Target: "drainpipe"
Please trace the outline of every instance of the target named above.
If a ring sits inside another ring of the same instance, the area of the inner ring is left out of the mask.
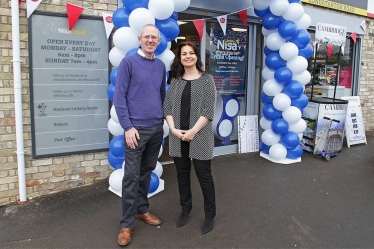
[[[12,34],[13,56],[13,60],[14,90],[15,114],[16,129],[17,159],[18,169],[19,191],[19,198],[18,203],[23,204],[27,202],[26,195],[25,165],[24,158],[23,128],[22,105],[22,95],[21,90],[22,86],[21,81],[21,70],[20,47],[19,17],[19,6],[18,0],[11,0],[12,27]]]

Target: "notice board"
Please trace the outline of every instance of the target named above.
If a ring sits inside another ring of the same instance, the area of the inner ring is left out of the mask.
[[[107,38],[102,18],[98,17],[87,17],[81,16],[72,30],[69,30],[67,15],[42,12],[35,12],[29,19],[29,53],[31,117],[32,137],[32,150],[34,158],[49,156],[75,154],[85,152],[108,150],[110,137],[107,125],[109,117],[109,100],[106,93],[109,82],[110,65],[108,60],[109,48],[109,42]]]

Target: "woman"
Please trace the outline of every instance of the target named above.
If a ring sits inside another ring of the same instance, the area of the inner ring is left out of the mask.
[[[211,160],[213,156],[214,138],[212,127],[212,122],[214,115],[216,100],[216,91],[215,84],[211,75],[205,74],[202,68],[202,63],[196,46],[189,42],[183,42],[177,46],[175,58],[171,66],[170,79],[170,87],[167,93],[164,104],[164,114],[170,129],[169,138],[169,153],[173,158],[177,171],[178,185],[182,210],[177,222],[178,227],[184,226],[188,222],[188,218],[192,207],[192,199],[190,183],[191,158],[204,196],[204,202],[205,220],[202,229],[202,233],[205,234],[213,229],[214,222],[214,218],[216,214],[215,191],[213,179],[211,172]]]

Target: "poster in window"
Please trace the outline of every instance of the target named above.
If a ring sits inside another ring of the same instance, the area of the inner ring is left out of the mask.
[[[215,27],[210,30],[210,52],[209,66],[210,64],[209,72],[213,77],[218,91],[222,93],[228,93],[241,94],[245,92],[246,57],[247,43],[247,32],[237,31],[230,29],[227,32],[225,36],[221,28],[222,27]]]

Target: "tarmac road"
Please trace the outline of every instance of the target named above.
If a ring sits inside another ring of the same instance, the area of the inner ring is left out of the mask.
[[[259,153],[236,154],[216,157],[213,160],[213,174],[216,186],[217,214],[214,228],[209,234],[201,235],[201,227],[204,219],[202,195],[194,172],[192,172],[193,198],[193,208],[188,224],[180,228],[176,228],[176,221],[180,213],[176,176],[174,165],[165,165],[162,178],[165,182],[165,190],[150,198],[150,211],[162,219],[163,223],[158,227],[150,226],[140,220],[136,222],[131,242],[126,248],[374,248],[374,137],[370,136],[367,144],[355,145],[350,148],[344,147],[341,153],[327,162],[320,157],[316,157],[304,152],[301,163],[287,165],[275,164],[259,156]],[[64,191],[59,193],[30,200],[24,205],[16,204],[0,207],[0,248],[121,248],[117,243],[121,205],[121,199],[108,190],[108,181],[104,180],[89,186]]]

